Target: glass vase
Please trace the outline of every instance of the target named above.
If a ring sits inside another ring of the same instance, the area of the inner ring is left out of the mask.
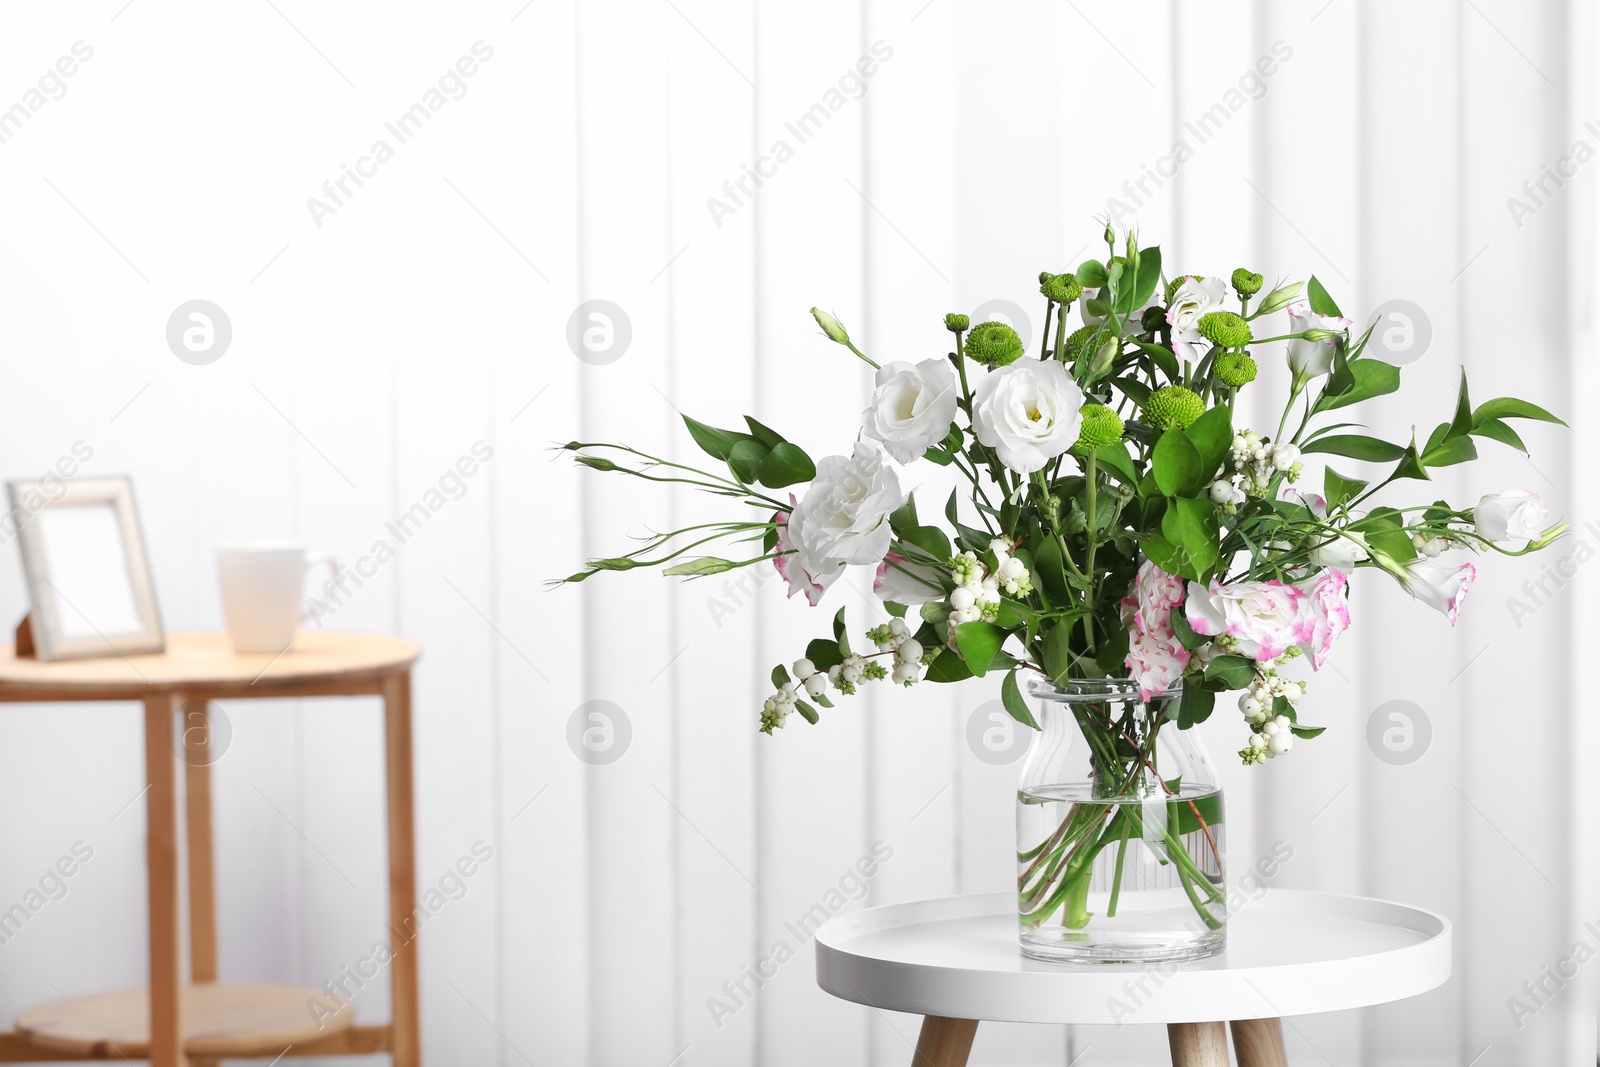
[[[1110,963],[1190,960],[1221,952],[1226,938],[1224,807],[1216,771],[1196,730],[1180,730],[1167,714],[1175,711],[1179,688],[1142,701],[1136,685],[1127,679],[1072,680],[1061,687],[1042,680],[1031,684],[1039,726],[1022,766],[1017,798],[1018,905],[1022,953],[1041,960]]]

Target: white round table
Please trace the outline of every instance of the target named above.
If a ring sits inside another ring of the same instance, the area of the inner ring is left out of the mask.
[[[1451,923],[1433,912],[1379,900],[1304,891],[1268,890],[1229,915],[1227,951],[1200,961],[1144,965],[1056,964],[1028,959],[1018,949],[1014,898],[1005,893],[944,898],[864,909],[827,922],[816,937],[817,982],[827,993],[855,1003],[925,1016],[913,1067],[963,1067],[980,1020],[1063,1024],[1166,1023],[1175,1067],[1228,1067],[1226,1023],[1231,1022],[1240,1067],[1281,1067],[1286,1064],[1280,1018],[1373,1005],[1411,997],[1443,984],[1451,973]]]

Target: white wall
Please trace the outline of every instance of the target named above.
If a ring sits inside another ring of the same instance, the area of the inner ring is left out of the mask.
[[[752,732],[767,669],[827,626],[768,580],[753,590],[616,575],[549,593],[540,584],[642,531],[717,513],[703,501],[576,474],[547,450],[552,441],[618,439],[691,457],[674,407],[722,425],[755,412],[820,456],[850,439],[867,376],[819,336],[805,309],[829,306],[885,358],[942,353],[942,314],[1003,297],[1038,315],[1033,277],[1084,259],[1114,196],[1171,261],[1205,273],[1319,274],[1357,318],[1398,297],[1427,310],[1433,346],[1406,374],[1413,389],[1364,413],[1389,432],[1443,419],[1462,362],[1479,397],[1515,393],[1581,416],[1595,394],[1593,165],[1519,221],[1505,201],[1581,140],[1594,149],[1593,12],[1585,3],[1051,3],[891,2],[364,5],[97,0],[93,5],[9,4],[0,14],[0,108],[9,106],[80,39],[94,54],[0,150],[0,475],[34,477],[81,440],[94,450],[87,471],[134,475],[168,628],[219,626],[212,550],[228,538],[295,536],[354,561],[479,440],[495,454],[329,623],[417,638],[419,877],[427,885],[480,839],[496,856],[431,922],[422,945],[425,1049],[434,1063],[889,1064],[908,1060],[916,1022],[828,999],[814,987],[808,946],[719,1028],[707,1007],[877,840],[893,846],[869,902],[1006,887],[1014,769],[979,762],[964,740],[969,715],[997,695],[982,685],[879,694],[770,740]],[[1290,1055],[1303,1064],[1580,1064],[1593,1053],[1595,981],[1588,969],[1519,1029],[1506,1004],[1599,920],[1586,641],[1578,613],[1597,583],[1584,567],[1518,627],[1508,604],[1541,561],[1487,565],[1458,633],[1378,581],[1357,581],[1357,628],[1306,707],[1330,732],[1269,767],[1229,772],[1230,862],[1240,872],[1281,840],[1295,848],[1278,884],[1389,896],[1440,909],[1456,922],[1456,978],[1403,1006],[1294,1020]],[[373,702],[227,703],[234,740],[217,769],[224,978],[321,983],[382,934],[381,757]],[[0,954],[0,1017],[41,999],[139,983],[144,966],[141,806],[136,711],[113,706],[0,708],[0,907],[80,839],[95,858]],[[1574,523],[1594,519],[1592,423],[1529,430],[1534,464],[1506,452],[1438,481],[1458,501],[1510,484],[1538,489]],[[974,1063],[1159,1063],[1160,1029],[983,1027]],[[180,363],[163,339],[168,315],[194,297],[216,301],[232,319],[232,347],[209,367]],[[632,344],[609,366],[580,363],[564,339],[575,306],[600,297],[627,310]],[[567,747],[568,718],[590,699],[624,708],[633,739],[620,761],[588,767]],[[1425,710],[1432,747],[1408,767],[1381,762],[1365,740],[1369,715],[1398,698]],[[408,144],[384,130],[480,40],[494,53]],[[785,129],[880,40],[894,52],[806,144]],[[1292,52],[1203,144],[1189,129],[1278,41]],[[319,225],[306,204],[381,137],[395,155]],[[717,220],[706,203],[782,138],[795,150],[754,195]],[[1180,138],[1194,150],[1173,177],[1126,192]],[[0,619],[26,610],[18,567],[0,567]],[[824,604],[872,622],[871,598],[840,584]],[[1238,727],[1222,714],[1204,732],[1218,756],[1238,747]],[[364,1018],[384,1017],[383,977],[357,997]]]

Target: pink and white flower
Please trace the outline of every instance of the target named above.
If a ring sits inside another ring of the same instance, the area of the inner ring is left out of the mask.
[[[1303,608],[1308,593],[1296,586],[1277,579],[1226,585],[1213,578],[1208,589],[1195,582],[1189,582],[1185,616],[1197,634],[1213,637],[1227,635],[1235,639],[1238,652],[1262,663],[1279,658],[1290,646],[1313,639],[1313,624]]]
[[[874,592],[881,600],[912,606],[942,599],[943,593],[936,570],[926,565],[910,563],[902,554],[890,552],[878,566],[874,582]]]
[[[1125,663],[1139,688],[1141,700],[1148,700],[1166,691],[1180,678],[1191,654],[1177,639],[1171,626],[1170,611],[1184,601],[1184,582],[1147,560],[1141,566],[1133,586],[1121,602],[1121,618],[1130,635],[1130,648]]]
[[[1476,575],[1476,568],[1469,562],[1457,566],[1442,559],[1423,556],[1406,563],[1401,581],[1403,588],[1415,599],[1445,614],[1451,626],[1456,624],[1461,606]]]
[[[819,567],[815,574],[811,571],[790,542],[788,534],[789,514],[779,511],[772,516],[772,521],[776,524],[777,540],[774,565],[779,575],[789,584],[789,597],[803,590],[810,605],[816,606],[827,589],[843,571],[843,564],[837,564],[831,567]],[[790,504],[796,503],[796,496],[790,493]]]
[[[1200,332],[1198,326],[1199,320],[1208,313],[1224,309],[1227,293],[1227,284],[1222,278],[1214,277],[1201,279],[1188,275],[1174,291],[1167,310],[1166,319],[1171,329],[1174,351],[1183,359],[1198,362],[1212,345]]]
[[[1297,382],[1327,374],[1331,371],[1337,338],[1331,337],[1319,340],[1295,338],[1288,341],[1287,360]],[[1312,329],[1325,330],[1340,335],[1354,325],[1353,320],[1315,313],[1307,302],[1298,302],[1287,309],[1291,333],[1301,333]]]
[[[1314,670],[1319,670],[1327,660],[1334,642],[1351,625],[1347,597],[1347,575],[1338,569],[1328,568],[1301,583],[1299,587],[1306,595],[1302,608],[1309,625],[1309,634],[1299,642],[1301,649],[1310,659]]]
[[[1540,537],[1548,514],[1548,508],[1536,493],[1526,490],[1510,490],[1483,496],[1472,513],[1477,534],[1491,541],[1530,540]]]

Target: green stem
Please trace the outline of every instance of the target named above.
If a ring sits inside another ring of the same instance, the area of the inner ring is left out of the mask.
[[[1119,898],[1124,869],[1124,865],[1127,843],[1127,838],[1122,838],[1118,844],[1110,896],[1106,912],[1107,918],[1115,917]]]

